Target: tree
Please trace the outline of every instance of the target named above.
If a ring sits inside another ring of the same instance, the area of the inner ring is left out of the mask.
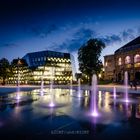
[[[2,84],[5,85],[5,82],[7,78],[11,75],[11,68],[9,62],[6,58],[2,58],[1,60],[0,58],[0,76],[2,79]]]
[[[93,74],[97,74],[101,71],[102,65],[101,59],[100,61],[99,59],[102,51],[105,47],[105,45],[101,40],[95,39],[90,39],[87,43],[81,46],[81,48],[79,48],[78,53],[79,69],[82,73],[86,74],[89,78],[89,82],[91,85],[91,79]]]
[[[19,84],[18,81],[19,83],[18,79],[19,81],[18,77],[19,79],[19,74],[21,78],[24,79],[24,83],[25,82],[25,78],[26,78],[24,71],[25,70],[27,70],[28,65],[25,59],[21,59],[19,58],[17,59],[13,59],[11,63],[12,70],[12,74],[14,75],[12,75],[15,80],[17,80],[17,84]]]

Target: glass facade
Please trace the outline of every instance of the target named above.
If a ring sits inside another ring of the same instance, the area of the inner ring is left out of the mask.
[[[65,84],[70,83],[70,81],[75,79],[74,68],[75,68],[74,64],[75,65],[73,56],[68,53],[64,53],[51,51],[43,51],[39,52],[29,53],[24,56],[23,59],[25,59],[28,64],[28,66],[31,71],[30,73],[30,77],[28,79],[28,83],[31,84],[40,84],[41,82],[42,77],[43,77],[44,83],[47,84],[48,84],[53,80],[54,83],[59,84]]]

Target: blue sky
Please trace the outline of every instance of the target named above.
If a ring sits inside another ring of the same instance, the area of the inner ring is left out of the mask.
[[[108,54],[112,54],[115,50],[123,45],[129,41],[140,35],[140,2],[137,0],[100,0],[96,1],[92,0],[1,0],[0,3],[0,58],[5,57],[11,61],[13,58],[22,57],[27,53],[30,52],[45,50],[52,50],[72,53],[76,58],[77,51],[80,46],[85,43],[88,39],[93,38],[98,38],[102,39],[106,43],[106,47],[102,53],[101,58],[103,61],[103,56]]]

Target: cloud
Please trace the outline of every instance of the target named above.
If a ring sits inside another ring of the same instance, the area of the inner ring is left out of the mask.
[[[122,40],[120,36],[121,35],[111,34],[113,35],[108,36],[110,35],[107,35],[103,37],[99,37],[99,39],[101,39],[106,45],[110,45],[117,42],[121,42]]]
[[[41,38],[45,38],[46,37],[54,31],[58,29],[58,27],[56,25],[52,24],[53,25],[49,25],[46,27],[36,26],[31,29],[31,32],[36,36],[40,37]]]
[[[83,39],[84,38],[89,39],[96,35],[97,33],[93,30],[92,30],[89,28],[81,28],[76,32],[75,33],[73,36],[74,38],[79,39]]]
[[[72,37],[66,40],[60,45],[62,47],[60,48],[65,48],[65,46],[68,50],[69,51],[74,51],[78,50],[81,46],[82,45],[89,40],[89,39],[94,37],[95,35],[96,37],[96,32],[88,28],[81,28],[77,30],[73,33]]]
[[[135,30],[131,29],[126,29],[128,30],[123,30],[125,31],[121,32],[121,37],[123,41],[126,41],[134,39],[136,35]]]
[[[112,45],[116,43],[126,43],[134,39],[140,35],[140,27],[139,27],[135,29],[128,29],[124,30],[121,32],[117,34],[108,35],[101,37],[99,36],[100,39],[105,42],[106,45]]]
[[[79,27],[81,28],[77,28],[73,30],[67,38],[60,43],[56,44],[58,43],[55,42],[54,41],[50,47],[50,49],[57,51],[74,52],[78,50],[81,46],[91,38],[93,38],[96,34],[96,32],[95,31],[90,29],[91,28]]]
[[[140,37],[140,27],[138,27],[137,29],[137,33]]]

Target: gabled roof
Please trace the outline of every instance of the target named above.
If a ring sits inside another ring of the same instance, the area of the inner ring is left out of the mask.
[[[117,53],[124,52],[135,49],[140,48],[140,36],[138,37],[133,40],[129,42],[128,43],[117,50],[114,52]]]

